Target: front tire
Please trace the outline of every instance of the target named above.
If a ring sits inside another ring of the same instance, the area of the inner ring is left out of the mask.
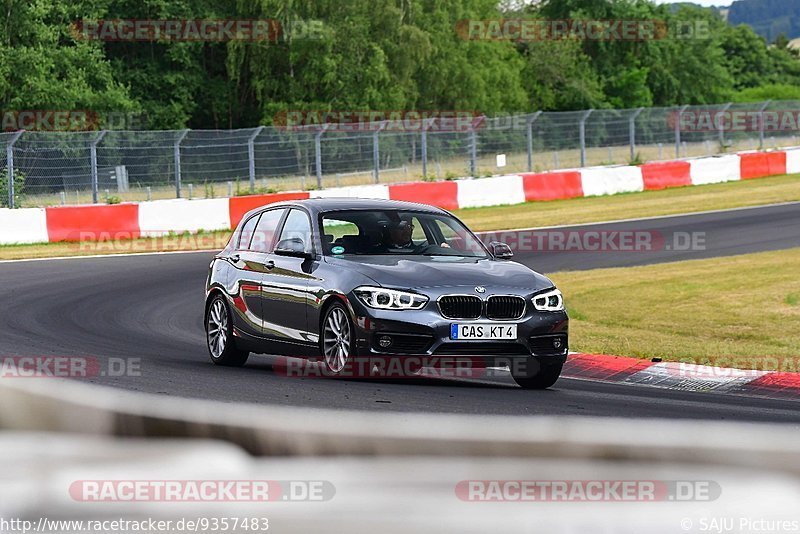
[[[332,376],[341,376],[345,372],[348,363],[353,361],[350,353],[354,338],[355,331],[346,309],[342,304],[335,302],[327,309],[321,324],[320,349],[326,371]]]
[[[207,345],[211,359],[214,364],[223,366],[240,367],[245,364],[249,356],[249,352],[239,350],[236,346],[233,335],[232,318],[228,305],[223,296],[218,294],[212,300],[207,309],[205,322]]]
[[[538,371],[533,374],[532,370],[527,372],[523,371],[516,371],[512,370],[512,377],[517,384],[524,389],[534,389],[539,390],[546,389],[554,385],[559,378],[564,364],[559,363],[557,364],[546,364],[538,366]]]

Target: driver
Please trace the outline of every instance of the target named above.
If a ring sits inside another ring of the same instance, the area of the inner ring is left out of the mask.
[[[390,222],[388,226],[388,231],[387,248],[390,250],[407,250],[415,247],[412,238],[414,227],[413,223],[407,219],[398,219],[400,220]]]

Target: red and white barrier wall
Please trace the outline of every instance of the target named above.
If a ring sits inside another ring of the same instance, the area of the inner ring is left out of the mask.
[[[724,182],[800,172],[800,147],[778,151],[742,153],[677,161],[654,162],[636,166],[610,166],[563,170],[544,173],[530,173],[440,182],[417,182],[400,184],[355,186],[306,192],[291,192],[228,198],[188,200],[180,199],[112,205],[96,205],[19,209],[0,209],[0,244],[101,240],[165,235],[175,233],[220,230],[235,227],[247,211],[259,206],[285,200],[326,197],[374,198],[404,200],[436,205],[448,209],[518,204],[530,201],[541,201],[613,194]]]

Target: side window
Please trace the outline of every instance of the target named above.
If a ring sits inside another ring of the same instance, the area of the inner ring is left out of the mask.
[[[263,212],[259,220],[252,238],[250,249],[257,252],[270,252],[273,246],[276,231],[279,223],[286,209],[274,209]]]
[[[414,227],[412,235],[412,239],[415,243],[420,244],[427,244],[427,236],[424,229],[421,221],[416,217],[414,217],[410,220]]]
[[[252,237],[255,230],[256,225],[259,219],[259,215],[252,216],[243,226],[239,238],[237,249],[242,250],[246,250],[249,248]]]
[[[282,241],[287,239],[298,238],[302,240],[305,246],[305,252],[312,252],[311,228],[309,218],[303,211],[296,209],[292,209],[289,213],[278,241]]]

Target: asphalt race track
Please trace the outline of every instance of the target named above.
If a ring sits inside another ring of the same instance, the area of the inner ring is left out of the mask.
[[[661,217],[609,224],[605,223],[537,230],[519,243],[514,259],[544,273],[560,271],[632,266],[734,255],[791,248],[800,246],[800,201],[770,206],[702,213],[692,215]],[[605,251],[577,251],[582,244],[593,245],[591,241],[579,239],[576,247],[569,244],[570,234],[586,235],[590,232],[603,232],[610,242]],[[564,241],[563,250],[519,250],[529,244],[539,243],[535,236],[543,236],[553,241],[553,234]],[[644,237],[650,245],[634,251],[613,250],[614,246],[622,243],[622,238],[613,232],[627,234],[628,238]],[[495,232],[494,237],[503,237],[503,232]]]
[[[254,356],[243,369],[213,367],[207,355],[202,327],[203,288],[210,252],[0,263],[0,356],[90,356],[102,360],[110,358],[140,359],[141,376],[91,378],[92,382],[151,393],[228,401],[364,410],[530,415],[535,414],[562,414],[610,416],[726,419],[800,423],[800,402],[662,390],[654,388],[563,379],[550,391],[525,391],[514,386],[509,376],[502,375],[478,380],[404,379],[377,381],[286,377],[272,369],[272,357]],[[705,232],[704,250],[639,252],[519,252],[515,259],[546,273],[554,270],[634,265],[780,249],[800,246],[800,203],[767,207],[582,227],[577,229],[660,231],[665,236],[674,232]]]

